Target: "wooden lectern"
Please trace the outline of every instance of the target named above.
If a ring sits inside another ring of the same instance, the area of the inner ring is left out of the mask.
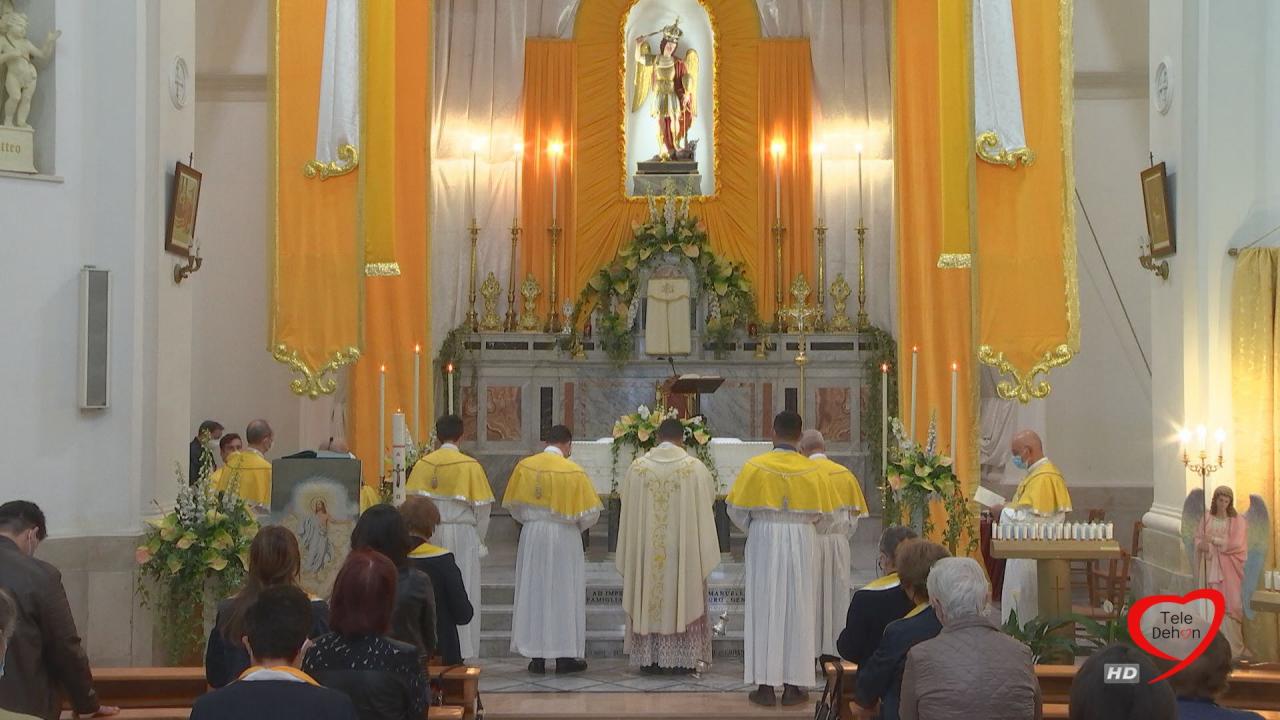
[[[1008,540],[992,539],[991,544],[991,557],[1005,559],[1033,559],[1037,561],[1038,615],[1047,620],[1064,619],[1071,614],[1072,610],[1069,562],[1075,560],[1094,560],[1117,559],[1122,556],[1121,548],[1116,540]],[[1020,622],[1024,623],[1031,618],[1019,618]]]
[[[700,396],[714,393],[724,382],[724,377],[686,374],[672,377],[665,381],[662,386],[663,394],[668,398],[667,406],[683,409],[682,417],[689,417],[701,414]],[[672,396],[682,396],[680,402],[674,402]]]

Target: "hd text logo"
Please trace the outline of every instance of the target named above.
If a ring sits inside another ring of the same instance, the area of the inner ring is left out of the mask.
[[[1139,664],[1134,663],[1106,663],[1104,666],[1104,684],[1138,684],[1140,676]]]

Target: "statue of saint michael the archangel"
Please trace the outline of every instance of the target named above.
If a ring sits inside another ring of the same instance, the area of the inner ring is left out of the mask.
[[[652,92],[651,116],[658,120],[659,152],[657,160],[693,160],[696,143],[688,141],[688,131],[697,112],[697,92],[699,57],[695,50],[689,48],[681,60],[676,54],[682,33],[678,18],[672,24],[646,36],[637,37],[635,53],[636,65],[632,111],[640,110]],[[657,56],[653,54],[647,38],[660,32],[662,36]]]

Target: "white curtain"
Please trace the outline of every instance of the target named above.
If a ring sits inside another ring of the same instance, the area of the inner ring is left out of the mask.
[[[499,313],[505,312],[515,171],[512,146],[520,134],[519,106],[525,37],[571,37],[578,0],[442,0],[436,1],[432,157],[432,334],[438,340],[461,321],[467,310],[469,251],[467,196],[470,179],[472,140],[480,138],[477,186],[479,235],[478,282],[492,269],[504,287]],[[848,300],[851,321],[856,313],[858,184],[855,144],[864,145],[863,178],[865,203],[867,308],[872,322],[896,334],[896,266],[894,258],[890,64],[889,60],[890,0],[757,0],[765,37],[808,36],[812,49],[816,92],[815,137],[826,139],[825,182],[828,234],[828,284],[842,271],[855,291]]]

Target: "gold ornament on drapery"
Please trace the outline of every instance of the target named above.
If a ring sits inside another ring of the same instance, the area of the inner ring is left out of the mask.
[[[1064,344],[1055,348],[1039,361],[1033,364],[1026,374],[1021,373],[1015,365],[1006,359],[1004,353],[997,353],[988,345],[979,346],[978,357],[983,364],[993,367],[1003,376],[1010,376],[1010,380],[1003,379],[997,382],[996,388],[997,394],[1002,399],[1011,400],[1015,399],[1024,404],[1033,399],[1043,399],[1051,392],[1052,388],[1049,382],[1037,378],[1048,373],[1051,369],[1065,365],[1073,358],[1075,353],[1069,346]]]
[[[1025,166],[1031,165],[1035,159],[1035,153],[1029,148],[1023,148],[1011,150],[1004,148],[995,132],[985,132],[978,135],[975,144],[975,149],[979,158],[989,163],[1001,165],[1015,170],[1019,163]]]
[[[330,359],[315,369],[310,368],[300,357],[297,351],[289,350],[286,346],[281,344],[272,349],[272,355],[275,360],[290,366],[291,370],[300,376],[290,381],[290,389],[294,394],[314,399],[323,394],[333,394],[337,387],[336,372],[343,368],[356,362],[361,355],[357,347],[350,347],[345,350],[334,352]]]
[[[359,154],[357,148],[350,144],[343,144],[338,149],[339,160],[324,162],[312,159],[306,163],[303,170],[304,176],[308,178],[318,178],[323,181],[333,177],[337,177],[347,174],[356,170],[359,163]]]

